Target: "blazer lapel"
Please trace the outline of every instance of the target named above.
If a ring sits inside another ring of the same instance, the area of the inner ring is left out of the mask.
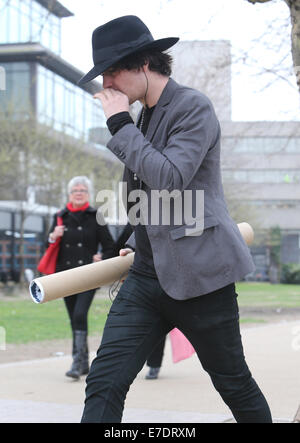
[[[170,78],[162,93],[156,106],[151,119],[149,125],[146,135],[146,140],[152,141],[153,138],[159,126],[159,124],[162,120],[167,109],[167,106],[170,102],[174,94],[174,90],[178,88],[178,84],[174,80]]]
[[[149,123],[148,129],[146,135],[146,139],[150,141],[152,141],[153,138],[158,127],[160,122],[162,119],[164,115],[166,110],[165,108],[160,106],[157,104],[152,116],[152,117]]]

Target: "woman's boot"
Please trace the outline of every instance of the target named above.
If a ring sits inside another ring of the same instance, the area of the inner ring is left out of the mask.
[[[83,353],[83,358],[81,368],[81,374],[83,375],[87,375],[89,372],[90,367],[89,364],[89,352],[87,340],[87,335],[86,338],[85,349]]]
[[[66,374],[66,376],[76,379],[79,379],[82,372],[82,365],[84,360],[84,356],[86,351],[87,335],[87,331],[75,330],[73,334],[73,361],[70,370]]]

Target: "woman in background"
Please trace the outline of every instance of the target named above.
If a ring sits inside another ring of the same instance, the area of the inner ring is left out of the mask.
[[[92,194],[92,185],[90,180],[84,176],[79,176],[71,179],[68,185],[69,200],[65,208],[60,211],[55,215],[48,239],[48,243],[53,243],[61,236],[60,248],[56,268],[56,272],[62,271],[91,263],[113,257],[115,253],[115,245],[111,235],[107,226],[98,224],[96,217],[97,210],[89,205],[89,200]],[[72,354],[73,360],[70,370],[66,374],[66,376],[76,379],[89,372],[88,345],[87,341],[88,335],[88,312],[95,294],[96,289],[63,298],[65,303],[70,320],[73,338]],[[57,225],[57,216],[61,217],[63,221],[63,225]]]

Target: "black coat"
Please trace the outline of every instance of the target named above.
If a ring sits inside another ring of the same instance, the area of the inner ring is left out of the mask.
[[[93,256],[100,250],[102,254],[102,259],[112,258],[115,254],[115,244],[107,226],[103,226],[97,223],[96,214],[96,208],[88,207],[85,211],[71,212],[66,208],[58,212],[54,217],[53,223],[49,233],[54,232],[54,229],[57,224],[57,216],[62,217],[65,228],[63,236],[61,238],[60,248],[56,268],[56,272],[73,268],[93,262]]]

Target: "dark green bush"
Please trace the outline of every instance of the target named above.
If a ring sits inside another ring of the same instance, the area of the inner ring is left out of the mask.
[[[296,284],[300,284],[300,264],[290,263],[286,264],[283,264],[281,268],[281,282],[283,283]]]

